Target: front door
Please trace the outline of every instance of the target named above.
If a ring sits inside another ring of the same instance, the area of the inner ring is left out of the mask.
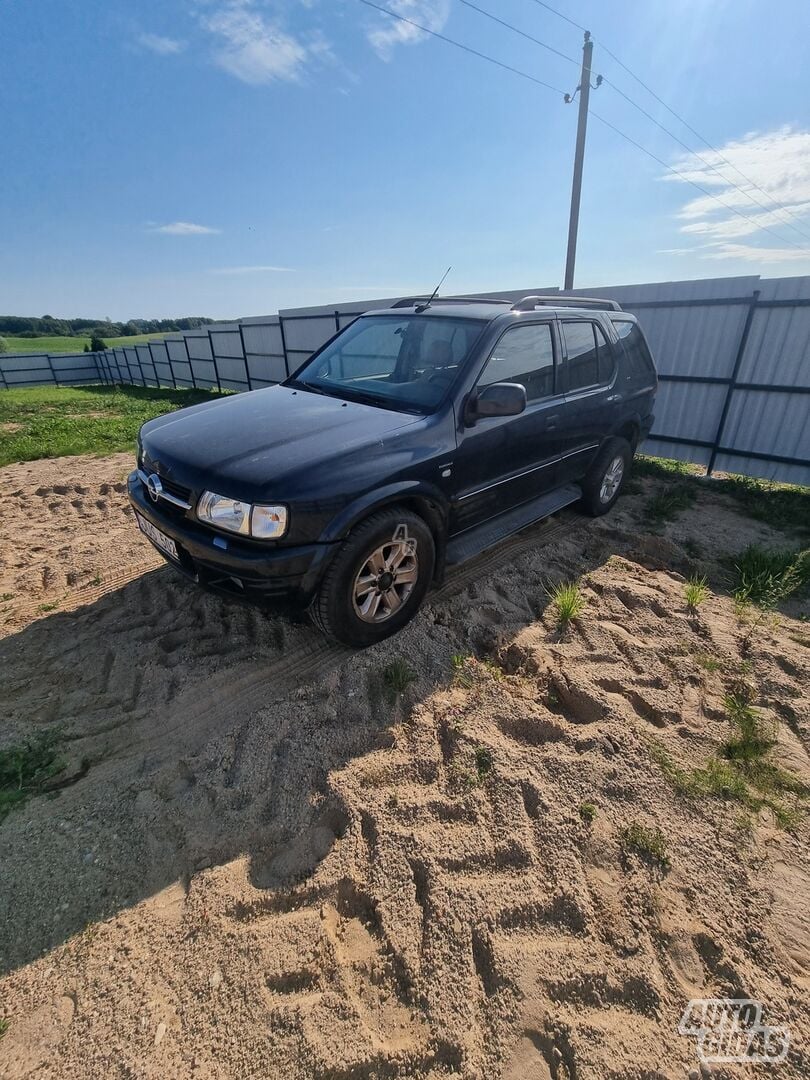
[[[453,466],[453,486],[455,494],[452,502],[450,527],[452,533],[462,531],[536,497],[558,484],[559,443],[557,425],[563,396],[558,386],[557,361],[558,347],[554,319],[548,319],[508,328],[500,337],[491,351],[475,389],[501,382],[520,383],[527,391],[527,409],[517,416],[480,418],[470,427],[459,417],[458,443]]]

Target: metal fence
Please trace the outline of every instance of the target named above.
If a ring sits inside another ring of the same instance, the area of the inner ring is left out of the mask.
[[[661,379],[654,429],[645,446],[645,452],[699,463],[710,472],[716,469],[810,486],[810,277],[763,280],[754,276],[576,290],[580,294],[617,299],[626,310],[639,314],[653,350]],[[243,391],[269,386],[287,377],[322,344],[364,311],[390,306],[396,297],[331,306],[286,310],[277,315],[215,325],[153,341],[109,349],[104,352],[68,355],[24,354],[0,356],[0,386],[71,385],[94,382]],[[477,294],[515,299],[530,293],[556,294],[557,288],[534,288]]]

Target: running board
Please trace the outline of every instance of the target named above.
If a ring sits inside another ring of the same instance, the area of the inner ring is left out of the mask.
[[[446,550],[446,564],[450,566],[462,563],[480,554],[510,536],[577,501],[582,497],[581,488],[575,484],[569,484],[541,496],[510,511],[462,533],[448,542]]]

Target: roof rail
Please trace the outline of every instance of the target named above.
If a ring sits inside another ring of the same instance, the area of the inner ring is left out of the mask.
[[[510,305],[512,301],[505,299],[486,298],[463,296],[452,296],[448,297],[440,296],[433,297],[433,304],[461,303]],[[397,308],[408,307],[427,302],[429,298],[428,296],[419,296],[400,299],[392,305],[392,308]]]
[[[595,298],[555,295],[529,295],[516,302],[512,307],[512,311],[530,311],[539,306],[588,307],[593,307],[603,310],[621,311],[622,309],[618,302],[614,300]]]

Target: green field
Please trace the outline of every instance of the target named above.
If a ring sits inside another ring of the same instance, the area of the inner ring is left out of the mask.
[[[160,389],[129,386],[90,386],[73,388],[49,387],[0,391],[0,466],[17,462],[85,453],[104,454],[132,450],[138,430],[145,421],[169,411],[216,398],[217,394],[202,390]]]
[[[60,336],[29,338],[12,336],[0,334],[6,342],[10,353],[80,353],[84,351],[84,346],[90,344],[90,337],[64,337]],[[164,338],[166,334],[158,333],[115,338],[103,339],[109,347],[127,345],[131,346],[151,340]]]

